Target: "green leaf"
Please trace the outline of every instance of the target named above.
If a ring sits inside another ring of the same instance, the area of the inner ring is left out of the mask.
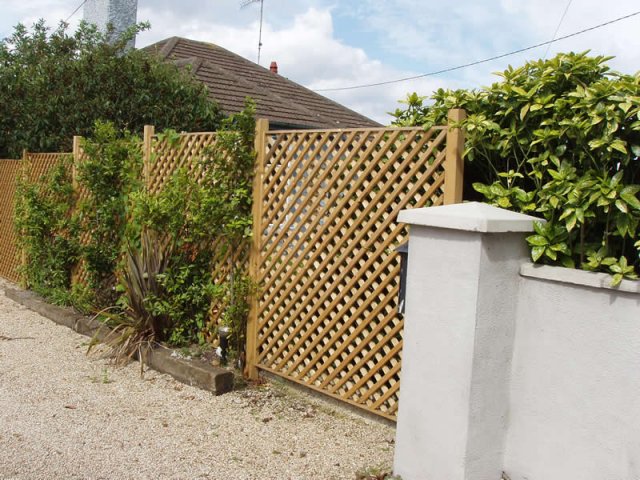
[[[536,262],[541,258],[545,251],[545,247],[542,246],[532,247],[531,252],[532,259],[535,263]]]
[[[623,275],[619,273],[617,273],[612,276],[611,283],[610,285],[613,287],[617,287],[621,283],[623,279]]]
[[[512,205],[508,197],[500,197],[497,201],[497,203],[499,207],[507,209],[511,207]]]
[[[628,213],[628,211],[627,204],[619,199],[615,201],[615,205],[618,209],[619,210],[624,213]]]
[[[625,144],[625,142],[619,139],[615,139],[611,144],[611,148],[620,152],[624,154],[628,154]]]
[[[549,244],[548,239],[541,235],[533,235],[528,237],[527,236],[526,241],[530,244],[528,245],[537,246],[546,246]]]
[[[636,196],[636,194],[640,188],[640,187],[636,186],[627,186],[621,190],[620,195],[621,199],[625,201],[627,205],[631,207],[635,210],[640,210],[640,201]]]
[[[630,225],[630,221],[629,216],[625,215],[616,215],[616,228],[619,234],[623,237],[629,233]]]

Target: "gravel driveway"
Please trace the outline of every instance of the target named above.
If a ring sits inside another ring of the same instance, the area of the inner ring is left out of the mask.
[[[246,389],[219,396],[178,383],[168,376],[149,370],[141,380],[138,363],[116,370],[106,360],[85,355],[88,339],[54,323],[4,297],[5,283],[0,282],[0,479],[7,479],[275,479],[352,479],[360,467],[392,464],[394,429],[317,399],[277,385]]]

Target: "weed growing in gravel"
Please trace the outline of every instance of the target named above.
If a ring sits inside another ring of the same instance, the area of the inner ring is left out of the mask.
[[[369,466],[359,470],[356,473],[356,480],[402,480],[401,476],[395,475],[392,474],[391,469],[381,465],[375,466]]]
[[[107,367],[103,367],[100,376],[96,375],[93,375],[89,377],[92,383],[97,383],[108,384],[113,383],[113,380],[109,377],[109,373]]]
[[[108,384],[113,382],[114,381],[110,379],[108,374],[108,370],[105,366],[102,371],[102,383],[104,384]]]

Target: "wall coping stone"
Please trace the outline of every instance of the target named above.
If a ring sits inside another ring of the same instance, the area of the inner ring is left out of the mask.
[[[520,269],[520,276],[541,279],[595,288],[606,289],[621,292],[640,294],[640,280],[624,280],[616,287],[611,286],[611,275],[599,272],[592,272],[576,269],[545,265],[538,265],[531,263],[524,263]]]
[[[403,210],[398,214],[398,222],[406,223],[414,225],[435,227],[484,233],[519,232],[532,232],[534,222],[546,222],[543,219],[507,210],[478,202],[468,202],[459,204]]]

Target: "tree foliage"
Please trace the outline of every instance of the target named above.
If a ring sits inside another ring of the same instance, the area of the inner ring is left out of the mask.
[[[585,53],[569,53],[547,60],[532,61],[518,68],[511,67],[499,74],[501,81],[478,90],[438,90],[429,99],[414,94],[407,96],[406,108],[395,111],[395,125],[430,125],[446,124],[449,108],[464,108],[469,116],[464,122],[467,141],[465,150],[466,166],[465,176],[473,182],[473,188],[489,202],[501,207],[543,216],[548,223],[536,226],[536,234],[528,238],[534,261],[608,272],[614,275],[613,282],[618,283],[623,277],[635,278],[640,271],[638,228],[640,220],[640,159],[640,75],[626,75],[611,71],[607,65],[608,57],[592,57]],[[465,197],[472,198],[473,192],[466,192]]]
[[[141,132],[143,124],[153,124],[159,129],[170,128],[189,131],[215,130],[221,117],[218,107],[207,96],[206,87],[195,81],[189,73],[138,50],[127,50],[126,44],[137,32],[149,26],[141,23],[116,40],[110,32],[102,34],[93,27],[83,23],[75,33],[69,33],[64,22],[52,32],[41,19],[31,30],[19,24],[12,35],[0,42],[0,133],[0,158],[19,157],[25,147],[32,151],[70,151],[72,135],[89,136],[96,120],[110,121],[119,129]]]

